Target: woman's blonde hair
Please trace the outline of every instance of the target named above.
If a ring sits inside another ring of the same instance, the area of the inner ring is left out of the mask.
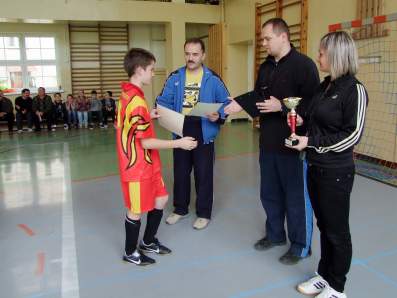
[[[346,74],[355,75],[358,70],[358,56],[356,47],[354,41],[350,35],[343,31],[336,32],[331,32],[322,37],[320,44],[320,49],[324,50],[327,57],[328,62],[330,66],[330,71],[331,79],[336,79]]]

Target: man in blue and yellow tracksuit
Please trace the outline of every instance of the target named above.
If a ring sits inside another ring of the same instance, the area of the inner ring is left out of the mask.
[[[207,103],[223,103],[227,105],[229,93],[221,78],[214,72],[203,65],[203,61],[205,57],[205,45],[200,39],[189,39],[184,46],[186,66],[174,71],[167,80],[161,93],[157,98],[156,103],[185,115],[185,121],[182,135],[194,137],[198,142],[197,148],[189,152],[175,148],[173,152],[174,162],[174,212],[165,220],[169,224],[174,224],[189,214],[190,192],[190,177],[192,169],[194,170],[195,185],[197,194],[196,209],[197,218],[192,226],[199,230],[207,227],[210,220],[213,202],[213,177],[214,155],[214,141],[220,129],[220,125],[224,123],[225,117],[223,106],[216,112],[203,117],[188,116],[190,112],[198,102]]]

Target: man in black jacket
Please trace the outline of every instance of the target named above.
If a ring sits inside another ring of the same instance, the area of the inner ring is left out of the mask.
[[[13,105],[11,101],[11,100],[6,97],[4,97],[4,93],[0,89],[0,120],[4,120],[7,121],[8,127],[8,132],[12,134],[14,124],[14,120]]]
[[[22,133],[23,129],[22,120],[26,118],[28,126],[28,131],[30,132],[32,131],[33,121],[32,103],[32,99],[30,96],[30,90],[28,89],[23,89],[20,96],[15,99],[16,120],[17,124],[18,133]]]
[[[253,98],[260,114],[260,158],[261,186],[260,191],[261,201],[267,215],[266,224],[266,236],[255,243],[254,247],[258,250],[266,250],[273,247],[286,244],[286,234],[284,226],[285,218],[287,221],[288,235],[291,245],[289,249],[279,260],[284,264],[295,264],[311,254],[312,219],[312,210],[305,185],[306,165],[297,153],[285,146],[285,140],[291,133],[286,120],[288,111],[282,101],[285,97],[302,97],[300,104],[296,110],[300,111],[306,109],[316,88],[319,84],[319,77],[317,69],[313,61],[306,56],[296,51],[290,41],[288,25],[280,17],[269,20],[263,24],[261,33],[264,47],[269,55],[260,67],[255,87],[257,98]],[[226,113],[234,113],[243,110],[236,100],[224,109]]]

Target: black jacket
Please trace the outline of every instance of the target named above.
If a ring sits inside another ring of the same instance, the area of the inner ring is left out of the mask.
[[[45,113],[51,113],[53,109],[53,103],[51,98],[49,95],[45,95],[44,98],[40,98],[40,97],[41,96],[37,95],[33,98],[33,102],[32,106],[33,112],[37,112],[37,111]]]
[[[101,99],[102,107],[103,110],[107,110],[105,109],[108,107],[113,108],[112,109],[114,112],[116,108],[115,101],[113,98],[109,98],[110,107],[109,104],[107,107],[106,100],[107,99],[102,98],[104,99]]]
[[[29,97],[25,99],[24,100],[22,96],[20,96],[15,99],[15,110],[19,113],[20,113],[24,110],[26,110],[28,112],[32,112],[32,105],[33,101],[31,97]],[[18,105],[19,107],[19,108],[17,107]]]
[[[305,117],[308,122],[308,143],[307,158],[309,163],[323,167],[334,168],[353,166],[353,148],[359,141],[363,131],[366,108],[368,104],[367,93],[363,85],[353,75],[345,75],[333,81],[328,77],[321,83],[316,94],[313,98],[312,102]]]
[[[61,113],[66,114],[66,104],[64,102],[60,101],[61,102],[54,101],[53,104],[53,112],[55,113],[59,113],[57,114]]]
[[[13,105],[11,100],[5,97],[1,97],[3,98],[0,98],[0,112],[11,113],[13,113]]]
[[[260,119],[260,147],[265,150],[270,152],[294,154],[299,154],[296,150],[285,147],[285,138],[289,137],[291,132],[286,120],[287,108],[283,105],[282,100],[287,97],[303,97],[297,109],[297,114],[302,113],[307,107],[316,89],[320,83],[317,67],[311,59],[297,51],[292,47],[291,51],[277,62],[275,61],[274,57],[270,56],[261,64],[258,75],[255,87],[255,91],[264,99],[268,99],[273,96],[279,99],[283,106],[283,111],[261,114]],[[305,128],[301,127],[297,129],[297,134],[305,134]]]

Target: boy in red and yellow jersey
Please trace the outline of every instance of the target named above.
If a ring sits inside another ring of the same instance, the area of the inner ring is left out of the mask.
[[[159,254],[168,254],[172,251],[163,245],[155,238],[163,213],[163,209],[168,199],[168,194],[161,175],[161,164],[158,149],[179,148],[186,150],[192,150],[197,146],[197,142],[191,137],[186,137],[176,140],[165,140],[157,139],[151,119],[160,117],[154,109],[150,114],[142,89],[143,85],[149,85],[154,74],[155,57],[149,52],[143,49],[132,48],[127,53],[124,59],[124,69],[128,74],[129,82],[121,84],[122,92],[118,105],[118,111],[116,123],[116,139],[122,189],[127,214],[125,220],[125,227],[126,235],[124,260],[138,265],[146,265],[155,263],[155,260],[143,254],[143,252],[153,252]],[[137,246],[142,214],[148,212],[146,227],[143,238],[138,248]]]

